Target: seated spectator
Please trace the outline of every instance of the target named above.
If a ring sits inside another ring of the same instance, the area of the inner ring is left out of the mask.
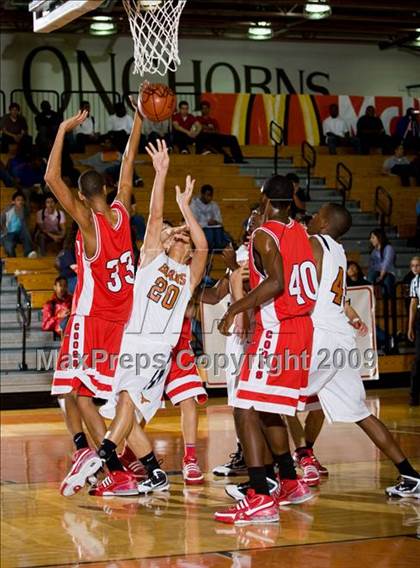
[[[109,117],[108,124],[108,131],[107,135],[112,141],[116,148],[122,153],[124,152],[133,124],[133,119],[127,112],[123,102],[114,104],[114,114]]]
[[[36,186],[43,188],[45,187],[45,182],[44,178],[46,169],[46,161],[36,150],[32,150],[31,152],[21,156],[20,162],[15,164],[13,168],[13,173],[22,189],[28,189],[33,188]]]
[[[40,256],[45,256],[48,243],[53,243],[61,249],[65,235],[66,221],[64,212],[58,209],[57,206],[58,201],[52,193],[47,193],[45,200],[45,206],[36,213],[36,225],[34,241],[39,247]]]
[[[350,136],[350,129],[346,123],[339,115],[339,111],[337,103],[329,106],[330,116],[323,121],[323,132],[327,146],[331,155],[335,155],[337,152],[336,150],[338,146],[352,146],[357,153],[360,153],[360,142],[358,138]]]
[[[371,284],[364,274],[360,266],[357,262],[350,260],[347,264],[346,283],[347,287],[358,286],[369,285]]]
[[[144,116],[142,126],[142,136],[144,139],[143,146],[152,143],[155,147],[157,139],[165,139],[168,149],[171,149],[173,144],[172,142],[171,123],[170,119],[159,122],[152,121],[145,117]]]
[[[17,180],[11,176],[3,162],[0,159],[0,179],[6,187],[16,187],[18,184]]]
[[[386,153],[389,151],[390,143],[390,138],[385,134],[385,130],[381,119],[377,117],[375,107],[371,106],[367,106],[365,116],[360,117],[357,123],[357,136],[360,141],[360,145],[361,153],[365,155],[369,154],[371,147],[378,147],[382,149],[382,153]]]
[[[288,173],[286,176],[287,179],[291,181],[294,189],[293,200],[291,208],[291,218],[295,219],[297,216],[301,217],[306,214],[306,206],[305,204],[307,200],[305,191],[300,187],[300,182],[299,178],[296,174],[292,173]]]
[[[38,132],[36,139],[36,144],[46,158],[48,155],[48,149],[50,145],[54,140],[60,123],[60,117],[58,113],[52,110],[49,102],[45,100],[41,102],[40,106],[41,110],[35,117],[35,121]]]
[[[400,177],[402,186],[405,187],[410,187],[410,177],[416,177],[417,184],[420,185],[420,168],[416,167],[416,163],[410,163],[408,159],[404,154],[404,146],[400,144],[395,148],[394,155],[384,161],[383,168],[383,172],[388,175],[396,175]]]
[[[12,203],[3,210],[1,214],[1,242],[8,257],[16,257],[16,244],[22,244],[24,249],[24,255],[30,258],[36,258],[37,255],[34,249],[27,224],[28,212],[25,206],[26,198],[22,192],[18,191],[12,195]]]
[[[58,335],[61,339],[63,335],[71,311],[72,301],[72,295],[68,293],[67,280],[62,274],[55,279],[54,288],[54,293],[51,299],[44,304],[42,310],[42,322],[41,327],[43,331],[51,331]]]
[[[69,292],[73,294],[76,287],[77,281],[75,246],[76,239],[79,228],[77,223],[73,221],[70,229],[64,241],[63,248],[57,256],[55,264],[61,276],[66,277]]]
[[[17,144],[23,141],[27,141],[28,145],[32,143],[32,139],[28,134],[28,128],[26,119],[20,114],[20,106],[16,103],[11,103],[9,107],[9,113],[3,116],[0,120],[1,144],[0,143],[2,153],[7,153],[9,149],[9,144]]]
[[[225,163],[245,163],[237,138],[233,135],[229,135],[220,133],[219,125],[216,119],[210,116],[210,103],[206,101],[202,101],[200,105],[201,109],[201,116],[196,118],[201,126],[201,130],[196,139],[196,149],[197,153],[204,153],[208,150],[213,150],[224,155]],[[229,149],[230,155],[225,151],[225,147]]]
[[[172,118],[173,134],[173,141],[175,146],[177,146],[181,154],[189,154],[190,152],[188,146],[194,144],[195,140],[201,129],[201,127],[196,117],[189,113],[189,105],[187,101],[180,101],[179,106],[179,112],[174,114]]]
[[[408,150],[420,151],[420,111],[416,110],[413,108],[408,108],[405,116],[400,118],[396,127],[396,136],[399,144],[403,144],[405,149]]]
[[[221,250],[230,242],[223,229],[222,217],[219,206],[213,199],[214,190],[211,185],[206,184],[202,186],[200,196],[193,198],[191,205],[192,212],[205,233],[209,247],[209,251]]]
[[[96,144],[99,140],[99,135],[95,131],[95,122],[94,117],[90,115],[90,103],[87,101],[82,101],[80,105],[80,111],[88,110],[88,115],[84,122],[79,125],[74,129],[73,134],[75,138],[75,151],[80,153],[84,153],[86,145],[91,144]]]

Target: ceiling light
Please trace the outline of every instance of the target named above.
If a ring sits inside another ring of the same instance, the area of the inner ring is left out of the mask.
[[[148,11],[152,11],[158,8],[159,8],[162,3],[162,0],[141,0],[140,2],[140,6],[142,10]]]
[[[97,22],[112,22],[112,17],[110,16],[96,15],[98,16],[93,16],[92,19],[93,20]]]
[[[305,3],[304,10],[304,16],[308,18],[308,19],[312,19],[316,20],[325,18],[331,15],[332,11],[330,6],[327,0],[311,0]]]
[[[110,21],[96,21],[91,24],[89,30],[90,34],[99,36],[111,35],[117,32],[117,28],[115,24],[112,20]]]
[[[256,40],[266,40],[272,38],[273,32],[270,23],[263,21],[251,25],[248,30],[248,38]]]

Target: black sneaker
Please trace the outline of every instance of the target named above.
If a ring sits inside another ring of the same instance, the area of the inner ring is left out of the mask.
[[[226,485],[225,490],[226,494],[236,500],[239,501],[245,498],[248,490],[251,489],[251,485],[249,481],[243,483],[237,484],[230,484]],[[270,495],[273,495],[279,487],[279,485],[276,481],[271,479],[272,478],[266,478],[269,489]]]
[[[219,466],[215,467],[212,471],[214,475],[222,477],[227,476],[236,476],[247,475],[247,467],[244,460],[243,455],[241,451],[237,451],[237,452],[230,454],[231,461]]]
[[[170,486],[169,481],[167,475],[164,471],[160,469],[156,469],[149,478],[142,482],[138,484],[138,492],[141,494],[145,494],[153,492],[158,492],[165,491],[169,490]]]
[[[386,488],[385,492],[388,496],[393,497],[401,497],[399,498],[410,497],[420,499],[420,478],[410,477],[412,476],[401,475],[397,484],[393,486]]]

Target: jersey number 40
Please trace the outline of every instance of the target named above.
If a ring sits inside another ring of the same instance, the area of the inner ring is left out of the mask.
[[[305,299],[302,294],[302,289],[307,299],[316,300],[317,296],[317,274],[315,265],[310,261],[306,261],[301,264],[293,264],[289,285],[289,295],[292,297],[296,297],[297,304],[301,305],[305,304]]]

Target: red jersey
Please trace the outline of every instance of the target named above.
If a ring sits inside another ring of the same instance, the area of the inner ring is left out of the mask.
[[[73,299],[72,314],[82,316],[92,316],[114,322],[125,324],[128,320],[131,312],[133,299],[134,272],[133,255],[129,214],[119,201],[114,201],[110,208],[118,213],[118,222],[113,228],[103,214],[92,211],[92,217],[95,225],[97,241],[97,249],[95,255],[89,259],[85,255],[83,240],[80,229],[76,237],[77,283]]]
[[[252,234],[251,241],[249,265],[250,265],[250,285],[252,289],[256,287],[264,280],[265,276],[259,272],[255,264],[253,249],[253,240],[257,231],[262,230],[271,236],[276,243],[282,256],[284,275],[284,291],[279,296],[260,306],[256,310],[256,321],[258,325],[265,329],[277,326],[280,321],[310,314],[314,307],[317,294],[317,278],[316,267],[308,236],[304,228],[297,222],[292,220],[287,224],[272,220],[265,223]]]
[[[190,130],[192,127],[197,121],[197,117],[191,114],[187,114],[186,116],[181,115],[181,113],[175,113],[172,117],[172,122],[174,122],[178,123],[181,127],[185,129]]]
[[[216,132],[219,131],[219,125],[216,119],[213,118],[209,116],[203,117],[205,116],[198,116],[197,119],[200,124],[206,127],[212,127],[212,130]]]

